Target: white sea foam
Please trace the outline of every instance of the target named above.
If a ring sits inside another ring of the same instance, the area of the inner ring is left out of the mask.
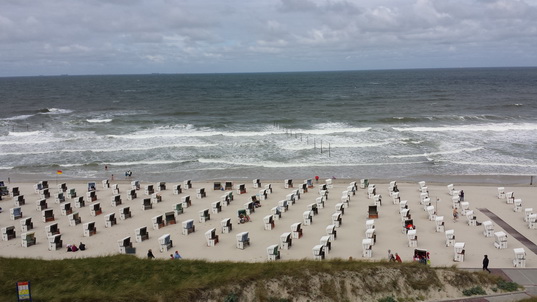
[[[526,168],[529,167],[533,167],[533,168],[537,167],[537,164],[516,163],[505,163],[485,162],[476,162],[456,161],[451,161],[452,163],[464,165],[469,165],[490,166],[494,166],[498,167],[502,166],[511,167],[522,167]]]
[[[86,121],[90,123],[107,123],[112,122],[112,119],[87,119]]]
[[[35,115],[18,115],[20,116],[15,116],[7,118],[0,119],[1,120],[7,121],[22,120],[26,119]]]
[[[428,127],[393,127],[394,130],[402,132],[408,131],[411,132],[464,132],[487,131],[497,132],[514,131],[530,131],[537,130],[537,123],[523,123],[519,124],[511,123],[499,123],[497,124],[484,124],[468,125],[450,126]]]
[[[455,150],[445,151],[434,152],[430,152],[418,154],[395,155],[389,155],[388,158],[401,158],[422,157],[427,157],[437,155],[453,154],[457,154],[465,152],[473,152],[484,149],[482,148],[484,147],[479,147],[475,148],[467,148]]]
[[[353,163],[344,163],[322,162],[316,162],[310,161],[298,163],[297,162],[287,163],[268,161],[262,161],[248,162],[237,160],[238,161],[218,159],[199,158],[198,162],[202,163],[211,164],[222,164],[227,165],[246,166],[250,166],[272,168],[290,168],[313,167],[325,167],[338,166],[343,167],[366,166],[372,166],[395,165],[410,165],[414,164],[425,163],[423,161],[417,162],[405,162],[383,163],[370,162],[370,163],[361,162]]]
[[[46,108],[47,112],[41,112],[40,114],[50,115],[63,114],[72,113],[73,111],[73,110],[57,108]]]
[[[8,135],[9,136],[23,137],[28,136],[35,136],[39,135],[43,133],[42,131],[31,131],[27,132],[9,132]]]

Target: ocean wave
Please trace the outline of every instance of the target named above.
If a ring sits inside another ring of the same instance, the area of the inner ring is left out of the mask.
[[[402,132],[466,132],[489,131],[495,132],[516,131],[532,131],[537,130],[537,124],[533,123],[523,123],[519,124],[511,123],[498,123],[496,124],[483,124],[469,125],[449,126],[427,127],[392,127],[392,129]]]
[[[33,116],[35,115],[19,115],[17,116],[10,117],[8,118],[4,118],[0,119],[0,120],[7,121],[23,120]]]
[[[476,148],[467,148],[455,150],[445,151],[434,152],[430,152],[418,154],[395,155],[390,155],[386,157],[391,158],[403,158],[420,157],[424,157],[429,158],[429,156],[439,155],[452,154],[457,154],[465,152],[473,152],[484,149],[483,147],[478,147]]]
[[[63,114],[72,113],[73,111],[73,110],[57,108],[42,108],[44,109],[40,109],[39,112],[41,114],[47,114],[52,115]]]
[[[511,167],[524,167],[522,168],[533,167],[533,168],[537,167],[537,164],[517,163],[505,163],[485,162],[474,162],[454,161],[450,161],[451,163],[465,165],[470,165],[489,166],[493,166],[498,167],[502,166]]]
[[[421,116],[417,117],[399,116],[394,116],[390,118],[385,118],[379,119],[380,122],[389,124],[398,123],[413,123],[437,121],[498,121],[513,120],[513,118],[509,117],[494,115],[438,115],[434,116]]]
[[[391,142],[365,143],[333,143],[324,141],[323,148],[328,149],[329,145],[331,149],[340,148],[364,148],[377,147],[387,145],[391,143]],[[291,146],[287,145],[280,148],[286,150],[294,150],[294,151],[314,149],[315,148],[319,149],[321,145],[320,142],[316,142],[314,147],[313,141],[306,145],[296,146]]]
[[[197,162],[208,164],[218,164],[240,166],[251,166],[255,167],[276,168],[296,168],[319,167],[343,167],[366,166],[374,166],[397,165],[404,165],[421,164],[426,163],[426,161],[412,162],[404,162],[382,163],[336,163],[318,162],[288,163],[265,161],[258,161],[249,163],[242,161],[234,161],[217,159],[199,158]]]
[[[90,123],[107,123],[112,122],[112,119],[87,119],[86,121]]]
[[[36,136],[41,134],[45,132],[39,131],[29,131],[27,132],[8,132],[8,136],[22,137],[31,136]]]

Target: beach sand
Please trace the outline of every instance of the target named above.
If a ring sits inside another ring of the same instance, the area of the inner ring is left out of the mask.
[[[38,244],[26,248],[21,246],[21,231],[20,220],[11,221],[9,211],[14,205],[13,198],[4,195],[0,205],[4,209],[0,216],[0,227],[15,226],[16,238],[8,241],[0,241],[0,256],[48,259],[66,259],[119,254],[118,240],[130,236],[138,257],[146,257],[147,251],[151,248],[156,258],[167,259],[176,249],[184,259],[202,259],[212,261],[233,261],[256,262],[267,261],[267,246],[278,244],[282,233],[291,231],[291,224],[302,222],[303,236],[299,239],[293,239],[291,249],[281,251],[281,260],[313,259],[312,249],[326,233],[325,228],[332,223],[331,219],[336,204],[341,202],[341,196],[351,181],[357,181],[359,187],[360,180],[334,180],[324,207],[313,218],[312,225],[305,226],[303,220],[303,213],[319,196],[319,186],[326,181],[322,179],[299,198],[275,223],[273,230],[264,230],[263,217],[271,214],[271,209],[303,183],[304,179],[294,179],[294,188],[284,188],[284,180],[272,181],[261,180],[262,187],[271,182],[273,191],[250,216],[251,222],[237,224],[237,212],[261,189],[253,188],[252,180],[242,181],[233,181],[234,185],[245,183],[247,193],[239,194],[233,189],[234,200],[219,213],[211,213],[211,203],[219,200],[225,192],[213,189],[213,181],[193,182],[193,188],[186,190],[175,196],[171,187],[177,183],[167,183],[167,189],[160,192],[162,200],[149,210],[141,210],[142,199],[149,197],[144,194],[145,185],[154,183],[142,183],[136,199],[128,201],[126,193],[130,188],[130,180],[110,181],[111,184],[118,184],[123,204],[116,207],[111,206],[112,188],[103,188],[100,179],[90,182],[97,182],[96,191],[103,213],[95,217],[90,215],[90,202],[86,201],[86,207],[72,209],[80,214],[82,224],[70,227],[67,216],[61,216],[60,205],[54,202],[54,195],[58,191],[57,184],[66,180],[49,180],[51,198],[47,199],[48,206],[54,210],[55,222],[43,222],[41,212],[36,210],[36,202],[39,198],[33,187],[35,183],[10,183],[7,188],[19,187],[27,203],[21,206],[24,219],[31,216]],[[430,261],[433,266],[456,266],[462,268],[480,268],[484,254],[490,258],[490,268],[513,268],[514,248],[524,248],[526,253],[526,267],[537,267],[537,254],[494,222],[494,232],[503,231],[508,235],[506,250],[494,248],[494,237],[484,237],[484,226],[468,226],[466,217],[461,215],[457,222],[452,221],[452,203],[446,183],[427,184],[432,205],[437,207],[437,215],[444,216],[445,230],[454,229],[456,242],[465,242],[465,257],[463,262],[454,262],[454,248],[446,245],[445,233],[436,231],[436,222],[428,220],[428,214],[420,203],[420,194],[417,183],[398,183],[401,200],[407,200],[411,215],[417,230],[418,241],[417,248],[426,249],[430,254]],[[382,197],[382,205],[378,207],[379,219],[374,219],[376,238],[371,258],[362,258],[362,240],[365,236],[368,207],[373,204],[373,199],[368,198],[366,189],[359,188],[355,195],[350,197],[349,207],[344,210],[341,226],[337,229],[337,237],[332,243],[332,250],[326,254],[326,259],[359,259],[375,261],[386,260],[389,250],[400,255],[404,262],[413,261],[414,247],[409,247],[407,235],[403,233],[399,205],[393,203],[388,190],[389,181],[375,181],[376,190]],[[491,219],[478,209],[485,208],[496,215],[535,244],[537,240],[537,229],[529,229],[524,219],[524,208],[532,208],[537,211],[536,186],[505,186],[505,192],[514,192],[514,197],[522,199],[522,212],[513,212],[513,205],[497,197],[497,185],[455,184],[454,188],[465,192],[465,199],[477,217],[478,223]],[[176,216],[177,224],[169,225],[159,229],[153,229],[152,217],[174,210],[174,206],[184,195],[190,195],[193,206],[184,209],[184,213]],[[58,223],[63,241],[63,248],[53,251],[48,250],[45,226],[52,223]],[[67,180],[67,187],[76,189],[78,195],[86,195],[88,181]],[[170,233],[174,246],[168,251],[160,252],[158,237]],[[236,234],[249,231],[250,245],[241,250],[236,247]],[[212,247],[207,246],[204,232],[215,227],[220,242]],[[135,240],[135,229],[144,226],[148,227],[149,239],[138,244]],[[90,237],[83,237],[83,223],[95,221],[98,233]],[[182,235],[182,221],[193,219],[196,231],[188,235]],[[230,233],[221,234],[221,220],[225,218],[230,218],[234,228]],[[88,246],[86,251],[66,252],[66,245],[84,243]],[[125,220],[119,219],[119,209],[125,206],[130,206],[133,217]],[[105,228],[105,214],[116,213],[117,225]],[[210,221],[199,222],[199,211],[209,209]],[[195,196],[198,188],[205,188],[208,197],[200,199]]]

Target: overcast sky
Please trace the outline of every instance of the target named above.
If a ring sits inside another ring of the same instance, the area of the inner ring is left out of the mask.
[[[70,74],[194,73],[344,70],[458,67],[537,66],[537,0],[264,0],[0,0],[0,76]]]

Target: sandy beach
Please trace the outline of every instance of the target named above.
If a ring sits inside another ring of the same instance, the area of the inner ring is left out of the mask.
[[[26,201],[21,207],[23,219],[31,216],[37,243],[29,247],[22,247],[20,218],[14,221],[10,217],[10,209],[15,207],[13,197],[3,196],[0,205],[4,211],[0,215],[0,228],[15,226],[16,238],[6,241],[0,241],[0,257],[23,257],[49,259],[92,257],[119,253],[118,240],[130,236],[138,257],[146,257],[147,251],[151,248],[156,258],[167,259],[176,249],[184,259],[202,259],[212,261],[239,261],[254,262],[267,261],[267,246],[280,243],[280,234],[291,231],[291,224],[302,223],[302,238],[292,240],[292,246],[288,249],[280,249],[281,260],[313,259],[312,248],[320,243],[321,237],[326,235],[326,227],[332,223],[332,215],[336,210],[336,204],[341,203],[342,192],[355,180],[360,187],[360,179],[334,180],[323,208],[318,208],[318,214],[313,216],[311,225],[304,225],[303,213],[318,199],[320,186],[326,182],[322,179],[306,192],[275,221],[273,230],[266,230],[263,218],[271,214],[271,209],[304,183],[304,179],[293,179],[294,188],[285,188],[284,180],[268,181],[261,179],[261,188],[270,183],[273,191],[250,216],[250,222],[238,224],[237,212],[255,195],[259,195],[260,188],[254,188],[252,180],[233,181],[233,191],[214,190],[214,181],[192,182],[193,188],[185,189],[183,182],[179,183],[166,183],[166,189],[158,192],[163,201],[153,204],[152,209],[142,210],[143,198],[150,198],[143,192],[147,184],[157,187],[156,183],[142,183],[136,199],[128,200],[127,193],[131,186],[130,180],[110,181],[110,184],[118,184],[122,205],[112,206],[113,190],[102,186],[102,180],[83,181],[59,180],[48,180],[51,196],[47,200],[48,208],[53,209],[55,220],[44,223],[41,211],[36,210],[36,201],[41,198],[34,189],[35,183],[6,183],[10,191],[17,186]],[[457,266],[463,268],[479,268],[486,253],[490,259],[490,268],[513,268],[514,248],[524,248],[526,255],[526,267],[537,267],[537,255],[530,249],[536,242],[537,230],[529,228],[524,219],[525,208],[533,208],[537,212],[536,187],[527,185],[505,186],[505,192],[514,192],[515,199],[522,199],[521,212],[514,211],[514,204],[507,203],[505,198],[498,198],[498,185],[454,184],[455,190],[464,190],[465,198],[479,223],[489,220],[493,222],[493,232],[504,231],[507,235],[507,248],[499,249],[494,246],[495,238],[484,236],[484,225],[470,226],[465,216],[461,215],[456,223],[452,218],[452,196],[448,194],[447,183],[426,183],[431,204],[436,207],[436,215],[444,217],[444,230],[454,230],[455,242],[465,242],[465,256],[462,262],[454,262],[454,247],[447,246],[444,232],[437,230],[435,221],[429,220],[429,215],[420,202],[419,183],[401,183],[397,182],[401,200],[406,200],[417,232],[417,248],[429,251],[431,266]],[[342,221],[331,249],[326,255],[326,259],[361,259],[374,261],[387,260],[388,250],[400,255],[403,261],[413,261],[414,247],[409,247],[409,240],[403,231],[399,204],[394,204],[388,188],[390,180],[380,181],[375,180],[376,193],[382,195],[382,204],[378,207],[378,218],[374,219],[376,241],[372,248],[372,258],[363,257],[362,240],[366,238],[366,221],[370,219],[368,212],[369,206],[374,204],[374,198],[368,198],[367,189],[360,188],[352,195],[341,217]],[[74,212],[78,212],[82,223],[75,226],[69,226],[68,217],[61,214],[61,204],[55,202],[55,196],[58,191],[57,185],[66,182],[67,189],[75,189],[79,196],[84,196],[86,207],[75,208],[75,203],[67,196],[66,201],[71,203]],[[174,210],[176,204],[181,202],[181,198],[189,195],[193,204],[175,217],[177,222],[154,230],[152,218]],[[61,249],[49,252],[45,227],[57,222],[64,245]],[[222,206],[220,213],[213,213],[211,204],[229,192],[233,192],[234,200],[227,206]],[[215,227],[220,241],[214,246],[208,247],[204,232]],[[174,244],[171,249],[161,252],[158,237],[169,233]],[[241,232],[249,232],[250,244],[243,249],[237,249],[236,235]],[[88,182],[96,182],[97,201],[89,202],[86,197]],[[138,243],[135,239],[135,229],[146,226],[149,233],[149,239]],[[190,219],[194,220],[195,232],[188,235],[182,235],[182,222]],[[84,237],[83,224],[95,221],[97,231],[94,236]],[[67,252],[65,246],[82,242],[88,247],[86,251]],[[231,233],[222,233],[221,220],[231,218],[232,228]],[[105,216],[114,212],[118,223],[110,227],[105,227]],[[133,217],[123,220],[119,216],[120,208],[129,206]],[[513,228],[506,230],[488,216],[490,212]],[[95,216],[90,215],[91,205],[98,202],[101,206],[102,214]],[[209,208],[210,220],[202,223],[199,219],[199,212]],[[527,238],[529,242],[521,242],[512,236],[513,230]],[[184,192],[178,195],[174,194],[173,187],[181,183]],[[205,188],[206,198],[197,198],[196,193],[199,188]],[[245,184],[246,193],[240,195],[235,187],[240,184]]]

